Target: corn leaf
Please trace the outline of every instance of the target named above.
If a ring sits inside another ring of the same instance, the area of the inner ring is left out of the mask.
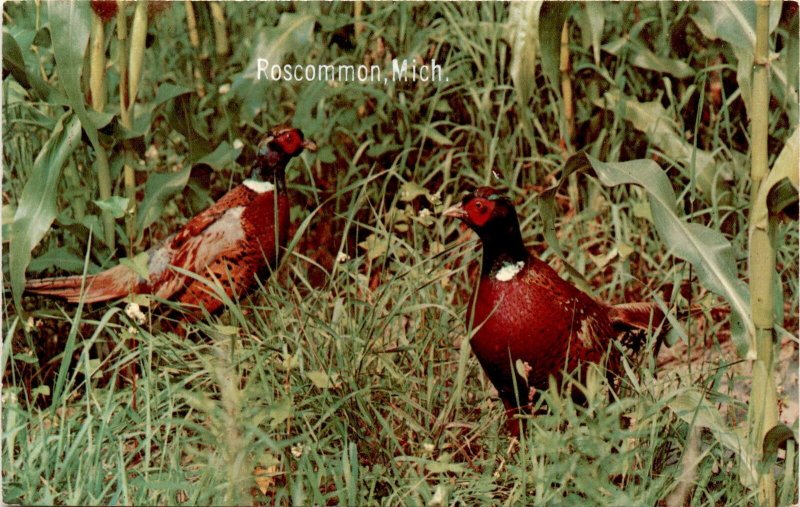
[[[509,30],[511,34],[510,39],[512,51],[512,58],[509,71],[518,95],[522,104],[526,104],[530,98],[535,75],[536,59],[538,48],[538,27],[540,10],[543,2],[538,1],[520,2],[511,4],[509,14]]]
[[[67,95],[69,105],[75,112],[80,120],[81,124],[92,144],[97,150],[100,146],[97,131],[97,127],[85,107],[84,96],[81,89],[81,72],[83,68],[83,62],[89,39],[90,27],[90,7],[88,2],[47,2],[47,6],[52,40],[58,41],[53,47],[59,79]]]
[[[720,185],[724,180],[733,180],[733,175],[728,166],[715,163],[715,159],[711,153],[694,147],[680,133],[678,127],[668,114],[659,101],[645,102],[639,102],[623,95],[617,91],[610,91],[605,94],[603,98],[595,101],[596,105],[615,112],[631,123],[636,129],[647,135],[649,140],[664,153],[685,166],[689,167],[694,160],[695,168],[695,182],[698,189],[706,196],[712,196],[716,185]]]
[[[705,287],[726,299],[731,304],[733,325],[731,333],[740,355],[751,360],[755,355],[754,343],[755,329],[750,315],[749,293],[745,284],[737,278],[735,257],[731,244],[721,233],[701,225],[685,221],[677,212],[675,194],[664,171],[653,160],[638,160],[626,162],[605,163],[579,152],[568,159],[558,183],[541,194],[541,200],[543,212],[545,236],[549,242],[554,235],[553,199],[557,190],[566,180],[569,173],[592,170],[605,186],[631,184],[641,187],[647,192],[653,222],[663,243],[669,246],[671,253],[693,265],[700,281]]]
[[[63,165],[79,144],[81,135],[80,122],[72,113],[66,113],[59,120],[55,129],[34,162],[30,178],[25,184],[17,207],[12,226],[9,264],[13,297],[15,302],[19,307],[25,282],[25,271],[31,259],[31,252],[49,229],[57,214],[57,189]]]
[[[755,2],[698,2],[698,13],[690,16],[704,36],[712,40],[721,39],[731,46],[738,61],[737,68],[737,81],[747,109],[751,111],[750,98],[752,93],[751,77],[755,46],[755,29],[756,11]],[[776,28],[780,17],[781,2],[771,2],[769,30],[770,34]]]
[[[798,167],[800,167],[800,127],[797,127],[790,137],[773,165],[773,167],[761,185],[757,199],[759,204],[753,208],[753,225],[766,230],[768,225],[768,212],[777,213],[782,211],[791,205],[797,206],[799,185]]]
[[[605,163],[588,156],[587,157],[602,183],[608,187],[623,184],[634,184],[647,190],[654,224],[664,244],[669,246],[672,253],[693,265],[700,281],[705,287],[726,299],[736,317],[743,323],[745,332],[731,331],[740,354],[749,359],[754,356],[754,326],[750,316],[749,294],[746,285],[737,277],[734,251],[729,241],[719,232],[701,225],[685,221],[677,212],[675,195],[664,171],[653,160],[638,160],[620,163]]]
[[[568,16],[573,4],[569,2],[545,2],[541,9],[539,17],[539,42],[543,71],[550,83],[560,94],[560,52],[562,27]]]
[[[192,167],[188,165],[183,169],[177,172],[163,173],[154,173],[150,174],[145,185],[144,196],[139,207],[137,229],[141,238],[146,228],[160,218],[164,204],[169,197],[183,190],[188,181]]]

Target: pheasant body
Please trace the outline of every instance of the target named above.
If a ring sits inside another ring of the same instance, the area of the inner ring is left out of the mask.
[[[510,408],[529,403],[532,392],[546,389],[551,375],[559,380],[562,371],[572,372],[589,364],[602,362],[614,332],[608,317],[608,308],[561,279],[551,267],[537,258],[530,257],[512,278],[492,276],[482,277],[468,309],[467,318],[477,330],[472,339],[471,346],[485,372],[497,389],[506,406]],[[529,371],[527,378],[512,378],[518,368],[517,361]]]
[[[610,378],[619,371],[620,351],[613,342],[620,339],[629,347],[631,341],[641,340],[645,330],[658,328],[665,320],[665,316],[654,304],[642,303],[611,305],[591,297],[561,278],[552,267],[529,253],[523,243],[516,212],[511,202],[494,189],[482,187],[464,197],[462,203],[446,211],[444,215],[459,218],[479,234],[483,249],[481,277],[467,308],[467,325],[475,331],[471,340],[472,349],[510,414],[531,403],[536,392],[547,389],[551,378],[562,385],[565,373],[576,373],[581,380],[591,364],[605,364]],[[509,420],[509,429],[515,434],[518,426]],[[573,397],[580,398],[578,391],[573,389]]]
[[[192,320],[202,315],[203,309],[212,314],[224,305],[210,285],[216,280],[228,297],[239,297],[255,284],[256,276],[263,276],[276,265],[287,240],[289,221],[289,203],[284,180],[284,170],[290,159],[306,148],[314,148],[313,143],[304,141],[300,130],[283,127],[274,129],[260,144],[254,172],[267,181],[247,180],[230,191],[213,205],[188,221],[181,230],[146,252],[148,277],[144,277],[129,266],[122,264],[88,277],[72,276],[31,280],[25,285],[28,292],[60,297],[70,302],[84,301],[88,303],[112,300],[131,294],[152,294],[158,298],[182,302],[187,308],[188,319]],[[199,274],[199,279],[186,273]]]

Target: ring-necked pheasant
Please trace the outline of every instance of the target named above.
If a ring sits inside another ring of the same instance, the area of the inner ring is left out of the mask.
[[[70,302],[77,302],[82,298],[88,303],[105,301],[124,297],[131,293],[152,294],[159,298],[181,302],[186,310],[185,319],[194,320],[203,315],[202,307],[211,314],[224,305],[207,283],[179,272],[171,266],[199,275],[202,279],[217,279],[229,297],[240,297],[256,283],[256,276],[262,276],[275,267],[287,240],[289,221],[289,203],[285,180],[285,169],[291,159],[306,149],[316,150],[314,143],[306,140],[299,129],[282,126],[273,128],[259,144],[251,178],[231,190],[213,205],[191,219],[177,232],[147,251],[148,277],[144,278],[128,266],[121,264],[95,275],[58,277],[29,280],[25,287],[28,292],[64,298]]]
[[[610,377],[617,373],[619,366],[619,352],[612,340],[642,337],[644,331],[660,327],[666,318],[654,303],[637,303],[610,305],[591,297],[564,280],[548,264],[529,253],[523,242],[516,212],[511,202],[499,192],[491,188],[482,187],[464,197],[462,203],[445,211],[443,215],[460,219],[478,234],[483,246],[482,272],[478,288],[471,297],[467,313],[467,324],[476,330],[471,342],[471,346],[482,367],[497,390],[510,416],[531,403],[535,392],[547,388],[551,375],[560,385],[565,372],[577,372],[582,378],[591,363],[605,364]],[[518,434],[519,425],[509,416],[507,427],[512,434]],[[581,397],[575,389],[572,396]]]

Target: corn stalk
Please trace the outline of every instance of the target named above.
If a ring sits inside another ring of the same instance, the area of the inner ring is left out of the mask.
[[[773,293],[776,255],[775,248],[774,220],[772,218],[766,228],[751,222],[749,233],[749,278],[751,297],[751,310],[755,327],[757,357],[753,365],[752,381],[748,420],[750,451],[753,462],[760,462],[762,455],[762,443],[767,432],[777,424],[777,397],[774,376],[774,300]],[[767,148],[769,99],[769,0],[757,0],[756,39],[751,102],[751,217],[757,214],[759,208],[768,206],[766,201],[757,199],[760,187],[768,173],[768,152]],[[761,505],[775,506],[775,483],[771,470],[762,470],[758,482],[758,498]]]
[[[226,24],[223,6],[218,2],[214,1],[209,3],[212,17],[215,36],[215,47],[217,56],[224,56],[228,54],[230,50],[230,46],[227,33]]]
[[[354,14],[353,16],[355,20],[354,27],[354,31],[357,38],[364,30],[364,24],[362,19],[363,11],[363,0],[355,0],[353,6],[354,4]]]
[[[90,49],[89,72],[90,78],[89,82],[92,106],[95,111],[101,112],[105,109],[106,99],[105,70],[106,65],[104,23],[98,14],[92,10],[91,15]],[[112,186],[108,156],[104,147],[97,144],[96,149],[95,167],[97,175],[98,189],[101,200],[108,200],[112,195]],[[113,249],[115,245],[115,219],[109,211],[103,209],[101,213],[103,225],[103,239],[108,246]]]
[[[148,25],[147,0],[139,0],[135,7],[133,20],[131,25],[129,59],[128,68],[129,72],[128,81],[128,122],[131,122],[131,112],[134,108],[143,71],[144,54]],[[129,255],[133,254],[133,245],[136,235],[136,187],[134,167],[130,162],[130,157],[126,155],[126,159],[123,168],[123,178],[125,186],[125,192],[128,199],[128,212],[126,216],[126,231],[128,238]]]
[[[201,53],[200,40],[197,25],[197,21],[193,5],[191,0],[185,0],[184,4],[185,6],[187,27],[191,46],[194,50],[195,61],[193,64],[193,77],[195,81],[195,86],[198,96],[202,98],[206,94],[203,82],[203,77],[200,70],[202,65],[203,56]]]
[[[569,22],[565,21],[562,28],[561,36],[560,57],[559,68],[561,76],[561,85],[564,113],[564,117],[567,124],[567,136],[566,145],[569,147],[574,140],[575,134],[575,117],[572,82],[570,72],[569,33]]]
[[[90,35],[91,39],[90,68],[90,87],[92,106],[94,110],[100,112],[104,111],[106,103],[106,95],[105,72],[106,61],[105,52],[105,39],[104,24],[99,15],[92,10],[91,13],[91,31]]]
[[[118,0],[117,19],[117,39],[118,43],[117,60],[118,71],[120,76],[119,83],[120,113],[121,122],[124,127],[128,129],[132,129],[132,123],[130,115],[129,106],[130,102],[128,98],[128,40],[127,19],[125,13],[125,2]]]

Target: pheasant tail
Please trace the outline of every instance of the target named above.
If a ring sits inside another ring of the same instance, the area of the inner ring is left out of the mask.
[[[64,298],[69,302],[78,303],[83,295],[84,302],[89,303],[100,302],[123,297],[130,293],[135,291],[136,286],[139,282],[138,276],[130,269],[124,265],[120,265],[95,275],[58,277],[28,280],[25,287],[26,291],[37,294]]]
[[[655,330],[662,326],[665,322],[666,318],[662,310],[654,303],[648,303],[639,302],[635,303],[627,303],[614,305],[610,308],[609,317],[614,328],[620,331],[630,331],[641,330],[646,331],[650,329]]]
[[[638,352],[647,339],[648,333],[656,333],[654,353],[657,356],[664,339],[671,327],[667,317],[656,303],[639,303],[614,304],[611,308],[609,314],[614,330],[623,333],[621,340],[624,346],[630,351]],[[695,304],[688,309],[678,310],[675,314],[676,320],[683,321],[689,318],[701,317],[706,313],[703,305]],[[727,312],[727,308],[716,308],[711,311],[722,312]]]
[[[634,353],[640,351],[647,339],[649,332],[657,332],[656,338],[655,353],[657,354],[663,339],[669,329],[669,323],[663,311],[654,303],[637,302],[612,305],[609,312],[609,318],[614,329],[622,333],[621,341],[625,348]]]

